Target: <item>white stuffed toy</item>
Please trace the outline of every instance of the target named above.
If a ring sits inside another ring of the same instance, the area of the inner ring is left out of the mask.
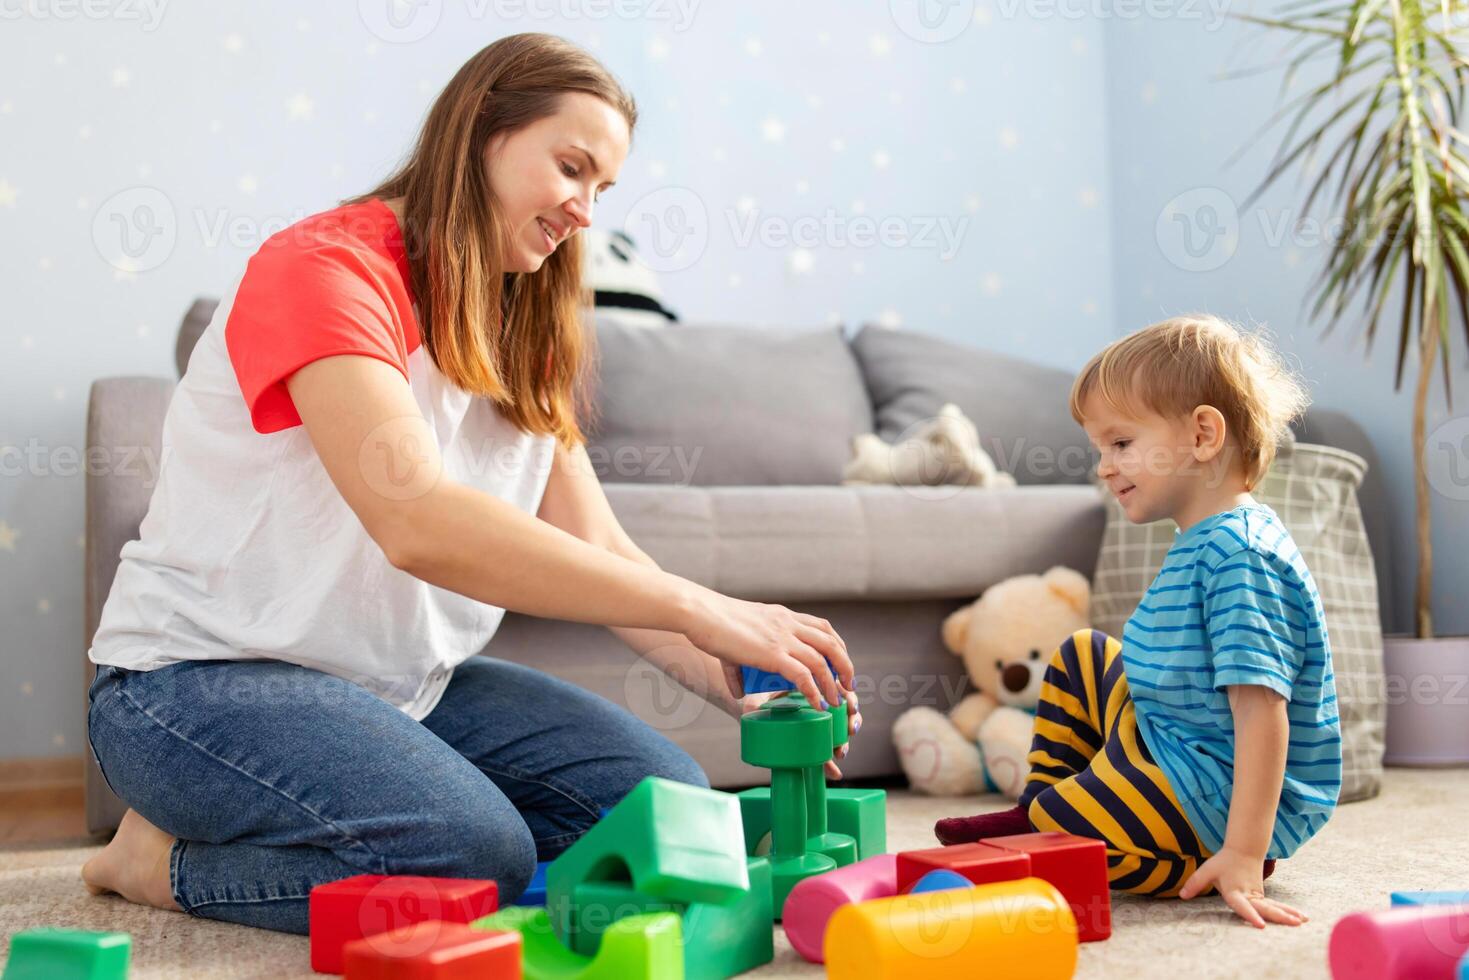
[[[632,326],[664,327],[676,322],[678,317],[664,305],[656,274],[639,256],[631,238],[621,231],[605,231],[592,226],[581,232],[583,256],[583,282],[593,293],[594,307],[598,315]]]
[[[1015,486],[1014,477],[999,470],[989,455],[981,448],[977,429],[954,403],[946,403],[935,416],[915,424],[905,438],[894,444],[885,443],[875,434],[860,434],[852,440],[853,455],[843,471],[843,484],[894,484],[906,486],[954,485],[984,487]]]
[[[963,659],[973,690],[946,716],[931,707],[912,707],[897,719],[892,734],[905,772],[913,789],[936,795],[962,795],[995,789],[1016,800],[1025,784],[1036,706],[1052,652],[1075,631],[1087,628],[1091,586],[1080,573],[1057,565],[1041,575],[1020,575],[995,584],[974,602],[953,612],[941,628],[946,648]]]

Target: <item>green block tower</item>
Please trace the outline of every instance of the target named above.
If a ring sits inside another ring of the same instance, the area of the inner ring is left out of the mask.
[[[857,844],[851,836],[830,831],[828,822],[827,789],[822,768],[837,746],[847,741],[846,704],[837,704],[823,711],[811,707],[803,695],[795,693],[771,699],[741,719],[741,758],[748,764],[771,770],[770,804],[772,907],[777,919],[789,891],[802,880],[857,860]]]

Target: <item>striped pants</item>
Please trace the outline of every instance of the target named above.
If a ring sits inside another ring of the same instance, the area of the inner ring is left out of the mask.
[[[1191,827],[1165,774],[1156,764],[1139,731],[1135,707],[1124,675],[1121,642],[1099,631],[1085,630],[1074,633],[1054,653],[1045,674],[1028,761],[1031,769],[1019,801],[1037,830],[1066,832],[1107,842],[1109,883],[1116,890],[1161,897],[1173,897],[1208,854]]]

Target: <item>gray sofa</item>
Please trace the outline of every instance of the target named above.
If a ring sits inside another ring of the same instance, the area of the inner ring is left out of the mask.
[[[633,539],[665,568],[733,596],[781,603],[831,619],[856,661],[865,725],[842,768],[849,778],[902,775],[889,733],[899,713],[920,703],[946,710],[966,692],[961,665],[940,643],[940,623],[949,612],[1003,578],[1062,564],[1091,575],[1104,525],[1102,502],[1088,480],[1091,456],[1065,406],[1070,374],[910,332],[866,327],[849,341],[837,327],[819,330],[693,326],[647,329],[599,313],[595,322],[599,365],[588,449],[613,509]],[[768,775],[739,761],[736,722],[644,664],[604,628],[509,614],[484,653],[536,666],[626,705],[692,753],[717,787],[761,784]],[[954,401],[976,422],[991,456],[1019,482],[1009,489],[840,486],[852,435],[873,431],[891,442],[946,401]],[[152,476],[142,464],[89,473],[86,498],[86,636],[93,636],[124,543],[136,535],[148,503]],[[88,446],[150,448],[155,460],[174,380],[154,376],[98,379],[89,394]],[[1383,609],[1392,609],[1384,515],[1373,464],[1361,495],[1383,587]],[[1375,458],[1358,426],[1336,413],[1315,413],[1299,434]],[[88,756],[87,822],[94,833],[114,828],[123,810]],[[183,319],[176,351],[179,374],[216,304],[199,299]]]

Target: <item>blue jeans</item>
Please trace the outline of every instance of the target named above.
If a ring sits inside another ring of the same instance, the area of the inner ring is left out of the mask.
[[[457,668],[439,705],[420,723],[353,682],[278,661],[192,661],[144,672],[101,666],[89,690],[89,739],[109,787],[144,818],[177,839],[171,854],[171,891],[180,908],[193,915],[306,935],[309,892],[318,884],[364,873],[495,879],[502,904],[520,896],[538,863],[558,855],[647,775],[707,786],[705,773],[685,752],[624,709],[568,682],[511,662],[476,656]]]

